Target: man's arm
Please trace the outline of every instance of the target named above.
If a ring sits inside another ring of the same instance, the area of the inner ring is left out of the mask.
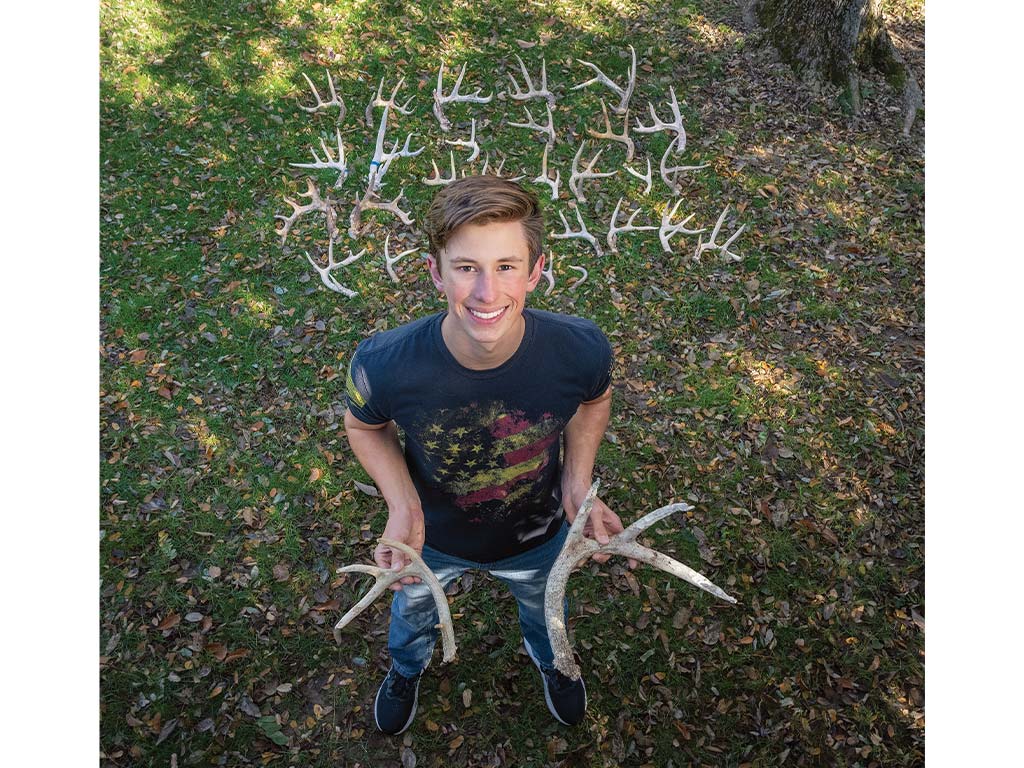
[[[361,421],[346,409],[344,423],[348,440],[359,462],[372,478],[388,506],[388,520],[382,536],[405,543],[418,552],[422,551],[425,530],[421,502],[410,476],[400,445],[397,428],[393,421],[373,426]],[[373,553],[375,561],[380,567],[400,570],[409,560],[403,553],[379,544]],[[401,583],[413,583],[421,580],[415,577],[406,577]],[[400,582],[391,589],[401,589]]]
[[[607,390],[596,399],[582,403],[564,430],[564,458],[561,484],[563,505],[570,524],[574,521],[579,507],[593,483],[592,473],[597,453],[610,417],[612,390],[610,385]],[[616,514],[598,498],[595,502],[583,533],[603,544],[607,543],[610,536],[621,532],[624,527]],[[605,562],[609,555],[596,555],[594,561]],[[630,560],[630,567],[635,567],[635,562]]]

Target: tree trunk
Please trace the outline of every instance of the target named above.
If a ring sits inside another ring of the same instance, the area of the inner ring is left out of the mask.
[[[919,86],[892,42],[885,27],[880,0],[750,0],[744,9],[746,18],[763,27],[769,39],[785,61],[792,65],[796,72],[811,78],[820,77],[849,89],[852,109],[857,112],[860,108],[859,70],[878,69],[884,74],[891,85],[902,92],[905,112],[904,135],[908,134],[923,100]]]

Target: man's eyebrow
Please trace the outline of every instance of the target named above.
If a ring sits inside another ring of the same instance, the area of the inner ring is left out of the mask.
[[[464,256],[449,257],[449,262],[454,264],[462,262],[471,263],[477,263],[477,259],[471,256],[462,255]],[[526,260],[526,257],[519,255],[512,254],[505,256],[498,257],[498,262],[522,262]]]

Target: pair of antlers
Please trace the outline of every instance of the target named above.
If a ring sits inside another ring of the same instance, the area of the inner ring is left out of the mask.
[[[564,595],[569,574],[587,559],[597,554],[617,555],[649,564],[675,576],[730,603],[737,603],[734,599],[700,573],[662,553],[637,543],[637,536],[656,522],[675,512],[693,508],[685,503],[669,504],[643,516],[603,545],[583,535],[583,531],[592,509],[601,481],[596,481],[591,487],[574,520],[562,549],[549,573],[545,596],[545,619],[557,669],[574,680],[579,679],[581,672],[574,659],[564,619]],[[437,607],[445,662],[452,660],[456,651],[452,621],[446,596],[438,580],[414,550],[402,543],[382,538],[381,543],[399,550],[409,557],[410,563],[398,571],[367,565],[350,565],[338,569],[339,573],[359,572],[375,576],[375,583],[366,595],[338,621],[334,628],[334,638],[340,643],[342,629],[366,608],[393,583],[407,576],[419,576],[429,589]]]

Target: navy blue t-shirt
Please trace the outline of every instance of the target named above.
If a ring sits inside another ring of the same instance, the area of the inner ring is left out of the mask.
[[[525,332],[518,350],[501,367],[476,371],[460,365],[443,342],[441,326],[445,311],[375,335],[359,345],[350,363],[346,391],[348,408],[357,419],[372,425],[394,420],[405,433],[405,459],[424,511],[426,543],[434,549],[475,562],[489,563],[527,551],[553,537],[561,526],[559,449],[561,434],[581,403],[597,398],[609,388],[613,358],[608,340],[595,323],[581,318],[525,308]]]

